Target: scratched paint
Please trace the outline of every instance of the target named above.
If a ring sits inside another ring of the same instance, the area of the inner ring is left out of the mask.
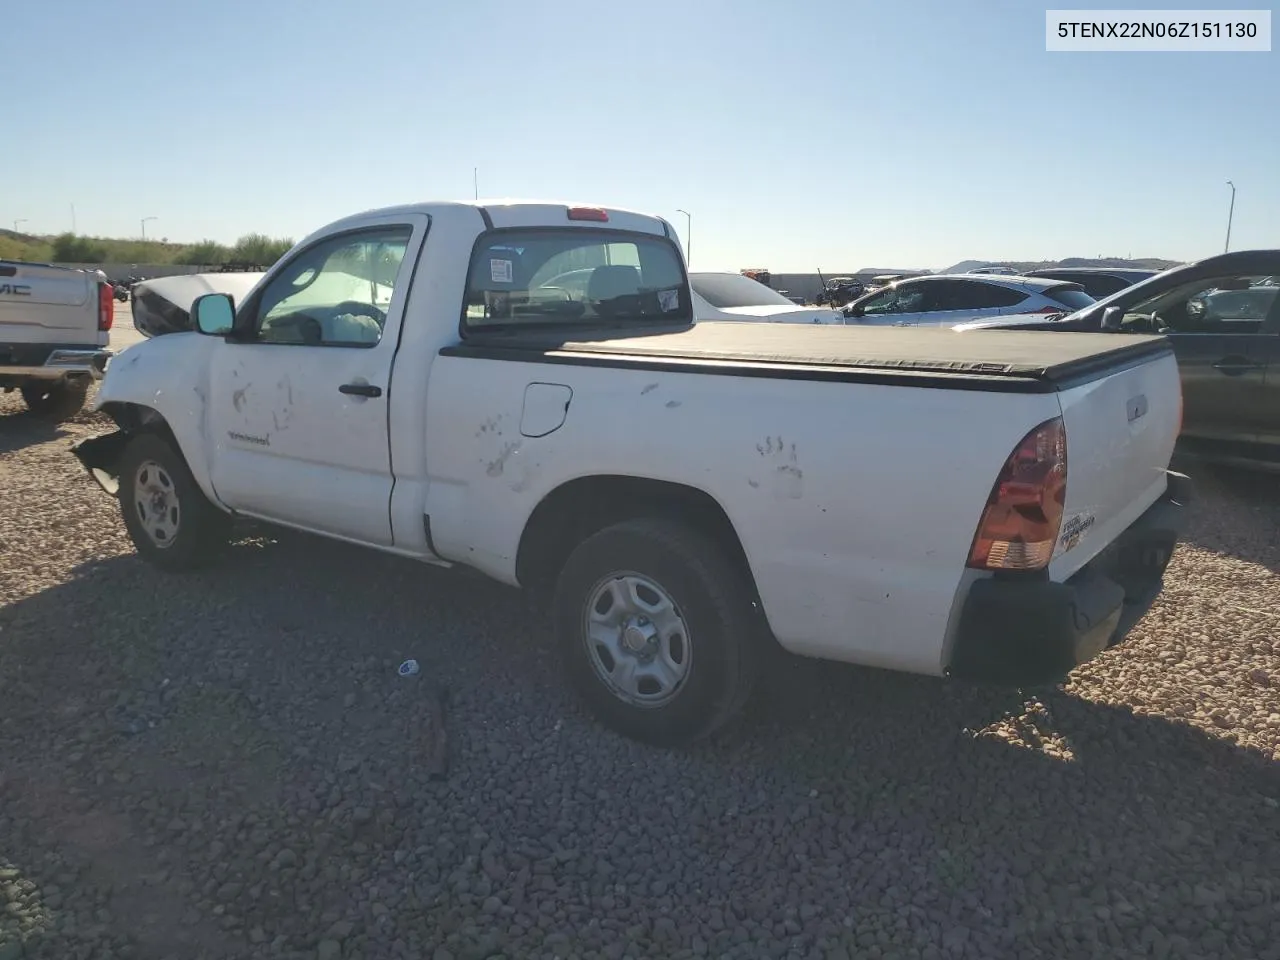
[[[246,393],[251,387],[253,383],[249,382],[245,386],[233,391],[232,398],[233,407],[238,412],[242,412],[245,401]]]
[[[495,478],[503,475],[508,461],[520,449],[521,441],[508,441],[503,447],[497,458],[487,464],[486,473],[488,477]]]

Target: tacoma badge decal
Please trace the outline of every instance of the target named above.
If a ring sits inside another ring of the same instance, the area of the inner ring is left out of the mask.
[[[1086,531],[1091,528],[1094,523],[1095,517],[1091,514],[1077,514],[1063,524],[1060,543],[1064,552],[1070,551],[1076,546]]]
[[[240,441],[263,446],[269,446],[269,437],[257,437],[233,431],[228,431],[228,436],[233,440]]]

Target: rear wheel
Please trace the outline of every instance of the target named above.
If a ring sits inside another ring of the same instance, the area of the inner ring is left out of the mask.
[[[121,457],[119,497],[125,526],[140,556],[160,568],[173,571],[196,569],[213,561],[226,544],[231,522],[230,517],[209,501],[200,489],[180,453],[160,436],[148,433],[137,436],[129,442]]]
[[[28,409],[35,416],[51,422],[62,422],[73,417],[82,410],[88,393],[89,380],[86,376],[31,383],[21,387],[21,393]]]
[[[554,604],[556,632],[573,686],[600,720],[623,735],[652,744],[679,745],[713,733],[740,709],[753,687],[761,645],[760,630],[746,578],[713,540],[678,524],[658,519],[637,519],[610,526],[587,539],[572,552],[559,578]]]

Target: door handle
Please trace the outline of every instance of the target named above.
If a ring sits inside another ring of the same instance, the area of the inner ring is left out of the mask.
[[[373,398],[379,397],[383,394],[381,387],[365,383],[349,383],[339,386],[338,391],[343,394]]]
[[[1226,375],[1231,376],[1239,375],[1252,370],[1262,369],[1263,364],[1250,361],[1244,358],[1224,358],[1213,364],[1213,368]]]

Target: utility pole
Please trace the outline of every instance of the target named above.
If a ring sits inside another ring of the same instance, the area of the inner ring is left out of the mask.
[[[474,198],[478,201],[478,167],[473,167],[473,178]]]
[[[677,209],[676,212],[682,214],[686,217],[686,240],[685,245],[686,261],[691,264],[691,214],[682,209]]]
[[[29,220],[25,218],[20,219],[15,219],[13,222],[14,226],[13,228],[15,233],[19,232],[19,225],[23,223],[29,222]]]
[[[70,206],[71,216],[71,220],[72,234],[75,234],[77,229],[75,206],[72,202]]]
[[[155,216],[150,216],[141,218],[141,237],[144,242],[146,239],[146,223],[159,218]]]
[[[1229,252],[1229,248],[1234,209],[1234,203],[1236,191],[1234,184],[1231,180],[1226,180],[1227,184],[1231,187],[1231,196],[1224,249],[1224,253]]]

